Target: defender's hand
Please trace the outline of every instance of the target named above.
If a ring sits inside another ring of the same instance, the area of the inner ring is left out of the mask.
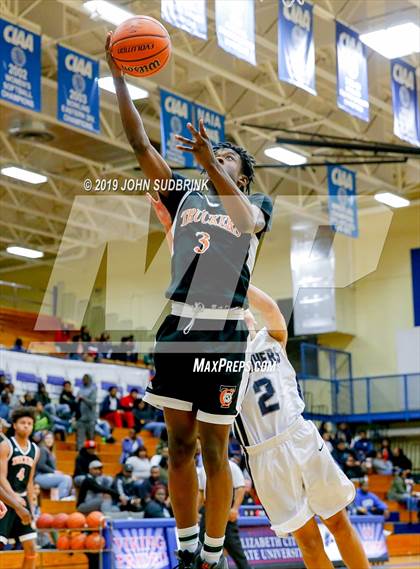
[[[107,35],[105,47],[106,56],[107,62],[111,71],[112,75],[114,78],[123,77],[123,73],[116,64],[113,58],[112,58],[110,46],[111,46],[112,36],[112,32],[110,31]]]
[[[183,151],[192,153],[199,165],[206,170],[211,166],[215,164],[216,160],[210,140],[205,129],[203,119],[200,119],[199,124],[199,131],[197,131],[191,123],[187,123],[187,127],[190,131],[194,139],[189,139],[180,135],[175,135],[175,138],[180,141],[190,146],[178,145],[175,147]]]

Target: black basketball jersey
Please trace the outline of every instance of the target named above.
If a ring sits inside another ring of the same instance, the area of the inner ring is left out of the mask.
[[[32,442],[28,440],[28,447],[25,452],[18,444],[14,436],[8,440],[10,447],[10,451],[8,461],[8,473],[7,478],[13,490],[20,495],[26,492],[30,476],[31,470],[38,453],[37,446]]]
[[[226,211],[219,196],[205,191],[178,191],[174,190],[161,197],[172,218],[173,245],[171,271],[171,283],[166,292],[166,297],[172,300],[192,304],[199,302],[208,308],[219,308],[242,307],[246,302],[246,296],[260,240],[265,231],[269,229],[273,206],[270,197],[260,193],[249,196],[250,202],[258,207],[264,214],[265,226],[258,234],[241,234]],[[173,179],[184,179],[181,175],[173,173]]]

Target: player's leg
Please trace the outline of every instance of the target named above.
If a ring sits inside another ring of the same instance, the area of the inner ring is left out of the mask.
[[[307,569],[333,569],[333,565],[326,553],[320,531],[314,517],[312,518],[302,527],[292,533],[300,549],[305,565]]]
[[[36,549],[36,540],[26,540],[22,541],[22,545],[24,552],[24,558],[23,562],[22,569],[35,569],[36,565],[37,552]]]
[[[228,461],[228,442],[231,425],[215,424],[199,421],[199,429],[204,467],[206,474],[206,532],[202,554],[203,559],[210,563],[217,562],[223,551],[223,545],[225,537],[225,532],[232,501],[233,491],[231,472]]]
[[[164,412],[168,435],[169,459],[168,469],[169,473],[168,483],[172,507],[176,521],[181,550],[195,551],[198,544],[198,514],[197,509],[198,481],[194,458],[197,442],[197,423],[194,413],[165,408]]]
[[[356,531],[351,524],[346,510],[343,510],[327,519],[322,520],[334,537],[343,560],[348,569],[369,569],[370,565],[360,540]]]

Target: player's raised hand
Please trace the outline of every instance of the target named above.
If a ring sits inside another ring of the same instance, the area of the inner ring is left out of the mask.
[[[7,508],[5,504],[1,501],[0,502],[0,519],[4,518],[7,512]]]
[[[111,55],[111,48],[110,50],[112,39],[112,33],[110,30],[107,34],[105,48],[107,62],[112,74],[113,78],[121,77],[123,76],[123,72],[119,69]]]
[[[199,124],[199,128],[198,132],[191,123],[186,124],[194,139],[189,139],[180,135],[175,135],[176,139],[183,143],[183,145],[177,145],[176,148],[183,151],[193,153],[196,160],[201,167],[207,170],[207,169],[216,162],[216,159],[213,150],[212,145],[205,128],[203,119],[200,119]]]

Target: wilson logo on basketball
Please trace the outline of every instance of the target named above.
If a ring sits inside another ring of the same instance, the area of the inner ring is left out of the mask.
[[[160,65],[160,63],[157,59],[149,64],[145,65],[127,66],[124,65],[123,69],[126,71],[130,72],[134,71],[140,75],[158,69]]]
[[[232,403],[234,394],[236,390],[236,387],[222,386],[220,388],[220,394],[219,398],[220,402],[222,408],[229,408]]]
[[[147,44],[141,44],[125,47],[117,48],[117,54],[132,53],[138,51],[151,50],[155,47],[153,43]]]

